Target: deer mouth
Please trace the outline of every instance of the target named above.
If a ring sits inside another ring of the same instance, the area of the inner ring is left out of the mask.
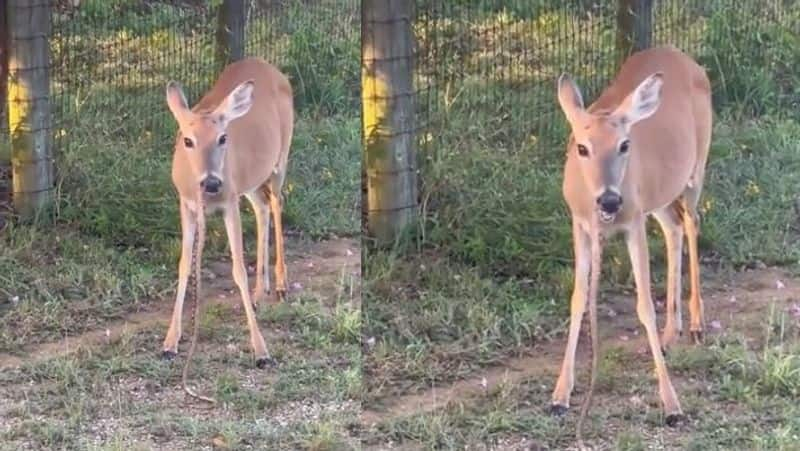
[[[617,215],[618,212],[611,213],[607,212],[601,208],[598,208],[598,215],[601,222],[605,224],[612,223],[615,219]]]

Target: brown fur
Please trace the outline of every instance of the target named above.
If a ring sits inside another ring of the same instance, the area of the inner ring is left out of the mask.
[[[702,188],[712,129],[711,86],[703,68],[677,49],[664,47],[646,50],[633,55],[624,63],[617,77],[592,105],[585,109],[578,88],[566,76],[559,80],[559,101],[573,131],[568,141],[563,186],[563,194],[571,212],[575,253],[575,283],[571,303],[570,331],[560,375],[553,393],[552,411],[560,414],[567,409],[574,382],[574,362],[581,321],[588,299],[593,315],[595,309],[589,277],[599,275],[599,264],[591,262],[594,247],[602,245],[602,240],[618,231],[625,232],[637,290],[637,314],[645,329],[655,364],[660,396],[665,410],[667,423],[674,424],[683,414],[668,374],[662,352],[681,332],[680,295],[680,269],[682,242],[685,233],[689,243],[691,291],[690,306],[691,320],[690,331],[697,342],[702,337],[703,319],[697,244],[698,229],[696,208]],[[667,320],[663,339],[658,336],[651,292],[645,221],[648,215],[655,216],[664,230],[668,257]],[[620,194],[623,201],[620,210],[603,219],[599,211],[598,202],[602,193]],[[621,150],[626,139],[630,144],[626,153]],[[585,156],[579,156],[578,145],[584,147]],[[593,327],[591,332],[595,343],[597,330]]]
[[[292,91],[288,79],[275,67],[260,59],[250,58],[232,64],[226,67],[211,90],[190,110],[178,85],[170,82],[167,87],[167,102],[179,126],[174,149],[172,179],[180,197],[182,244],[178,289],[172,320],[163,345],[165,358],[175,356],[181,333],[182,310],[191,268],[191,253],[197,231],[205,229],[205,212],[221,208],[231,250],[233,278],[241,294],[257,366],[262,367],[271,361],[256,321],[255,307],[269,290],[268,253],[270,214],[275,224],[275,265],[276,293],[280,299],[285,295],[287,286],[283,244],[281,194],[292,136],[294,117]],[[255,293],[249,294],[247,271],[244,264],[241,223],[239,208],[241,196],[246,196],[252,205],[257,219],[257,277]],[[205,191],[200,185],[210,174],[221,181],[221,189],[215,193]],[[227,138],[224,145],[221,140],[223,134]]]
[[[231,64],[224,70],[211,90],[192,108],[193,112],[201,114],[213,111],[236,86],[247,80],[255,80],[254,104],[246,115],[231,122],[227,130],[231,152],[226,153],[225,182],[220,200],[228,201],[233,197],[255,190],[273,175],[274,170],[284,174],[288,157],[294,118],[292,90],[288,80],[278,69],[261,59],[251,58]],[[197,177],[192,174],[185,153],[176,148],[173,158],[172,179],[181,196],[189,198],[194,196],[198,188]],[[207,117],[189,122],[191,127],[209,140],[215,139],[209,126],[211,119]],[[183,135],[179,130],[176,139],[176,146],[180,146]]]

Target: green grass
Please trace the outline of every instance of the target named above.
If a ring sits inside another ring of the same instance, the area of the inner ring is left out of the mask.
[[[321,271],[315,281],[339,296],[319,300],[307,289],[289,304],[259,308],[260,327],[279,366],[263,372],[255,368],[240,306],[211,304],[200,319],[201,338],[190,376],[200,392],[217,397],[221,406],[208,413],[186,402],[179,386],[183,355],[170,365],[157,358],[166,324],[148,324],[106,344],[76,344],[73,335],[104,330],[108,323],[136,312],[172,305],[180,244],[178,202],[170,177],[175,123],[164,102],[164,85],[173,79],[184,83],[190,103],[198,100],[220,71],[214,57],[214,11],[207,8],[209,2],[82,1],[79,9],[59,8],[53,21],[51,81],[58,185],[52,219],[33,224],[10,224],[0,235],[0,353],[14,353],[25,360],[21,369],[3,369],[0,382],[0,448],[117,450],[162,449],[199,449],[214,446],[232,449],[356,449],[358,412],[361,392],[360,302],[352,298],[350,279],[334,280]],[[302,237],[289,239],[289,245],[315,247],[308,242],[360,232],[358,53],[359,22],[358,1],[322,0],[252,11],[245,53],[271,60],[290,77],[295,91],[296,123],[284,193],[284,229]],[[220,218],[213,217],[209,227],[206,262],[228,255],[227,241]],[[38,344],[66,339],[80,350],[63,356],[59,351],[34,361],[26,355]],[[246,247],[254,258],[254,221],[247,202],[242,209]],[[337,32],[321,34],[336,23]]]
[[[426,232],[426,247],[433,248],[418,255],[403,256],[391,252],[368,250],[365,272],[365,336],[378,338],[376,350],[366,362],[372,373],[367,386],[386,388],[386,381],[414,381],[411,385],[457,378],[473,369],[517,352],[563,328],[572,279],[569,221],[560,198],[560,173],[527,162],[535,152],[502,157],[478,147],[465,156],[462,146],[458,156],[444,164],[452,166],[451,176],[437,181],[438,195],[453,196],[436,209]],[[797,146],[800,128],[795,121],[775,120],[744,121],[722,116],[716,128],[703,205],[702,252],[736,268],[758,260],[770,264],[795,264],[800,261],[800,246],[796,246],[798,232],[793,227],[797,215],[792,207],[796,194],[792,187],[800,183],[800,158]],[[607,253],[604,276],[611,288],[632,287],[628,258],[618,241]],[[651,251],[655,264],[656,289],[662,293],[664,259],[663,242],[657,227],[653,227]]]
[[[631,359],[625,375],[632,380],[610,386],[600,387],[587,427],[586,440],[595,445],[603,444],[614,449],[645,449],[654,445],[661,449],[791,449],[800,432],[797,416],[800,412],[786,388],[800,382],[800,374],[785,372],[787,359],[797,369],[797,329],[795,325],[791,332],[775,333],[758,345],[747,344],[737,332],[726,333],[704,346],[684,348],[668,358],[674,377],[680,378],[681,398],[691,424],[676,430],[664,429],[649,362],[626,351],[606,352],[607,358]],[[482,395],[457,399],[448,406],[430,413],[416,414],[384,422],[367,434],[366,443],[416,443],[427,449],[460,449],[497,443],[510,437],[525,437],[546,449],[559,449],[574,445],[574,423],[577,416],[576,409],[564,419],[557,419],[545,414],[544,408],[549,401],[550,387],[540,381],[544,373],[533,370],[536,374],[517,381],[503,383]],[[732,379],[751,390],[743,398],[728,390]],[[643,404],[629,402],[632,395],[641,397]],[[769,382],[776,379],[782,381],[777,387]],[[782,314],[779,320],[790,321]]]
[[[155,437],[162,446],[187,447],[206,443],[220,434],[233,448],[271,443],[271,449],[294,449],[312,444],[320,449],[353,449],[355,438],[345,430],[357,422],[361,385],[359,339],[354,335],[312,352],[296,336],[295,324],[284,323],[286,329],[278,329],[269,321],[280,311],[283,318],[326,317],[322,301],[310,298],[296,306],[287,304],[263,309],[260,323],[268,344],[279,363],[277,369],[255,370],[241,313],[214,303],[207,310],[206,319],[215,317],[217,332],[210,335],[205,327],[201,331],[201,341],[192,366],[191,383],[217,398],[220,407],[207,414],[200,408],[185,407],[180,384],[181,358],[171,363],[161,361],[156,351],[163,329],[163,324],[155,324],[122,336],[103,346],[80,346],[74,354],[49,357],[14,370],[5,370],[0,378],[0,396],[6,406],[15,406],[2,414],[14,427],[0,427],[0,441],[11,446],[30,441],[41,447],[61,449],[84,449],[90,445],[115,446],[111,436],[92,444],[97,429],[115,433],[121,442],[148,446],[147,437]],[[341,326],[338,319],[316,323],[319,334],[333,335]]]
[[[216,11],[164,3],[117,0],[110,2],[84,2],[79,10],[64,10],[56,14],[52,44],[53,68],[54,135],[58,175],[54,221],[31,225],[12,225],[0,235],[0,350],[7,352],[31,344],[86,331],[106,320],[139,310],[156,300],[172,296],[180,246],[178,201],[170,176],[175,123],[164,102],[164,87],[170,78],[184,82],[191,103],[197,100],[216,78],[212,30],[194,25],[208,23]],[[315,239],[335,235],[352,235],[360,232],[358,65],[358,2],[326,1],[316,3],[313,15],[299,6],[255,13],[248,29],[247,54],[269,58],[289,74],[295,89],[297,116],[284,193],[284,227]],[[229,253],[221,220],[215,216],[210,223],[206,257],[212,258]],[[248,204],[242,203],[246,247],[252,250],[255,223]],[[320,41],[320,25],[333,22],[341,25],[338,32]],[[65,68],[81,66],[80,72]]]
[[[572,280],[572,247],[568,213],[561,195],[563,155],[567,130],[555,99],[553,81],[563,70],[577,75],[589,104],[614,73],[613,14],[603,7],[583,15],[551,2],[483,2],[449,2],[417,24],[421,53],[418,69],[421,81],[435,86],[429,101],[433,123],[421,146],[422,218],[411,239],[392,248],[364,250],[364,317],[366,406],[378,409],[402,396],[477,376],[515,356],[525,354],[565,331]],[[780,26],[753,3],[734,9],[722,0],[707,4],[695,3],[673,10],[666,1],[657,6],[655,43],[673,43],[690,50],[710,72],[716,109],[713,140],[701,209],[701,251],[705,262],[727,272],[763,264],[796,267],[800,263],[795,188],[800,182],[800,126],[794,113],[800,79],[790,68],[797,65],[796,36],[787,32],[798,23],[797,9],[786,8]],[[739,342],[732,332],[710,349],[670,356],[670,363],[683,378],[703,380],[681,396],[693,420],[691,433],[673,434],[661,427],[662,417],[645,360],[622,349],[604,349],[598,382],[615,404],[596,407],[590,437],[603,437],[611,449],[642,449],[651,445],[672,449],[791,449],[791,437],[798,435],[797,408],[789,401],[796,389],[797,363],[790,350],[797,347],[797,335],[781,335],[783,347]],[[390,442],[430,449],[461,449],[528,439],[548,450],[574,444],[574,415],[565,424],[543,414],[556,375],[548,373],[513,382],[496,392],[457,401],[446,408],[389,419],[368,433],[368,442],[376,446]],[[624,245],[617,239],[605,250],[603,292],[632,292],[633,282]],[[654,294],[663,295],[665,256],[660,229],[652,222],[649,226]],[[644,407],[624,405],[633,393],[644,393]],[[768,419],[758,416],[767,409],[772,413]]]

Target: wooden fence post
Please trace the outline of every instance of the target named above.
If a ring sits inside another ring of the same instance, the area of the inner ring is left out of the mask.
[[[413,79],[413,41],[412,26],[414,2],[391,0],[362,0],[362,109],[364,160],[367,189],[367,218],[368,232],[380,245],[394,242],[404,230],[416,221],[417,211],[417,188],[415,106],[415,99]]]
[[[653,0],[618,0],[617,22],[618,26],[617,41],[618,67],[631,54],[650,47],[652,40],[652,12]]]
[[[51,12],[49,2],[24,0],[9,0],[7,13],[9,40],[8,117],[11,146],[13,201],[15,212],[24,220],[31,219],[51,203],[54,184],[54,162],[51,138],[51,123],[49,97],[49,44]]]
[[[8,8],[8,4],[7,0],[0,0],[0,121],[4,122],[0,125],[0,129],[5,135],[8,122],[6,114],[7,106],[7,85],[8,77],[9,45],[9,37],[7,16]],[[3,144],[8,136],[3,136],[0,140],[0,166],[10,161],[10,149]],[[0,178],[2,178],[2,167],[0,167]],[[0,180],[1,185],[3,180]]]
[[[242,59],[245,53],[245,32],[247,16],[247,0],[224,0],[221,5],[219,11],[217,29],[217,61],[220,69],[233,62]]]

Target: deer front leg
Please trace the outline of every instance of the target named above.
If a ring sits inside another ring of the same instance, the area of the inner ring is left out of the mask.
[[[179,264],[178,285],[176,298],[169,328],[163,344],[162,358],[169,360],[173,359],[177,354],[177,348],[182,332],[182,311],[189,277],[192,269],[191,266],[192,250],[194,243],[197,226],[196,212],[190,209],[189,204],[186,200],[180,199],[180,215],[182,239],[181,252],[181,256]]]
[[[589,235],[581,229],[578,223],[573,220],[573,237],[575,266],[574,275],[574,287],[571,299],[571,312],[568,339],[560,374],[552,396],[551,413],[558,415],[564,414],[568,409],[571,392],[574,384],[574,366],[582,319],[584,314],[588,297],[589,274],[591,266],[591,244]]]
[[[655,311],[651,295],[649,260],[649,255],[646,238],[645,217],[641,215],[633,220],[627,235],[627,244],[637,289],[637,313],[641,322],[645,329],[655,364],[656,372],[659,384],[659,392],[666,416],[666,423],[671,426],[676,425],[683,416],[681,408],[667,370],[657,328]]]
[[[255,313],[250,297],[248,285],[248,281],[243,254],[241,223],[238,200],[235,203],[225,208],[224,220],[230,246],[232,262],[232,272],[234,281],[238,287],[242,298],[250,334],[251,344],[255,354],[257,367],[262,368],[273,362],[268,353],[264,339],[259,330]]]

